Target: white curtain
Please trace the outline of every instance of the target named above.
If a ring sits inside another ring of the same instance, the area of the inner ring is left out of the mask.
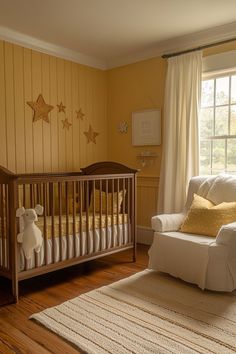
[[[164,114],[163,150],[160,179],[158,205],[158,213],[169,213],[182,211],[185,203],[186,191],[190,178],[199,173],[199,147],[198,118],[200,103],[201,87],[202,65],[202,52],[199,51],[178,56],[168,59],[168,65],[165,91]]]

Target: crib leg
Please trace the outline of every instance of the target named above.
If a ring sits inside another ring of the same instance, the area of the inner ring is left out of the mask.
[[[19,292],[18,279],[14,278],[12,280],[12,292],[15,304],[16,302],[17,304],[19,296]]]
[[[137,250],[136,243],[133,248],[133,258],[132,256],[133,262],[136,262]]]

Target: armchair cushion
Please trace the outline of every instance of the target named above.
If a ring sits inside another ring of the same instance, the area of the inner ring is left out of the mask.
[[[234,245],[236,251],[236,222],[234,222],[229,224],[228,224],[221,227],[216,238],[216,244],[227,245]]]
[[[152,217],[152,228],[154,231],[165,232],[171,231],[175,231],[179,230],[180,227],[183,221],[184,221],[185,215],[184,213],[178,213],[174,214],[163,214]]]
[[[215,180],[212,180],[213,183],[212,183],[206,196],[207,199],[211,200],[214,204],[218,204],[224,202],[231,202],[236,200],[236,176],[235,176],[223,174],[215,177]]]
[[[228,203],[224,202],[218,205],[214,205],[213,203],[206,199],[194,193],[194,199],[185,220],[180,229],[183,232],[205,235],[216,237],[216,236],[222,225],[224,225],[236,221],[236,202],[230,202]]]

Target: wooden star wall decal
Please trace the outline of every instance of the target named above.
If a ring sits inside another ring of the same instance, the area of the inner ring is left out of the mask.
[[[65,110],[66,106],[64,106],[62,102],[59,104],[57,104],[59,114],[60,112],[64,112],[65,114]]]
[[[63,125],[63,129],[65,129],[69,130],[70,126],[72,126],[71,122],[70,124],[67,118],[63,119],[65,120],[61,120]]]
[[[30,101],[27,102],[28,105],[34,110],[33,121],[34,122],[35,122],[41,119],[48,123],[50,122],[49,119],[48,115],[49,113],[54,107],[50,105],[45,103],[43,96],[40,93],[39,95],[36,102]]]
[[[90,141],[94,143],[95,145],[96,143],[96,137],[100,134],[97,132],[95,132],[91,126],[90,124],[89,126],[89,130],[86,132],[84,132],[84,136],[85,135],[87,139],[87,143],[91,142]]]
[[[79,119],[83,120],[83,119],[85,115],[82,111],[81,107],[78,112],[77,110],[76,113],[77,119]]]

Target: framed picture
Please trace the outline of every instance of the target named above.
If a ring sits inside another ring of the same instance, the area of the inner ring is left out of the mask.
[[[136,146],[149,145],[161,145],[161,117],[159,109],[151,109],[147,110],[137,111],[132,113],[132,145]]]

